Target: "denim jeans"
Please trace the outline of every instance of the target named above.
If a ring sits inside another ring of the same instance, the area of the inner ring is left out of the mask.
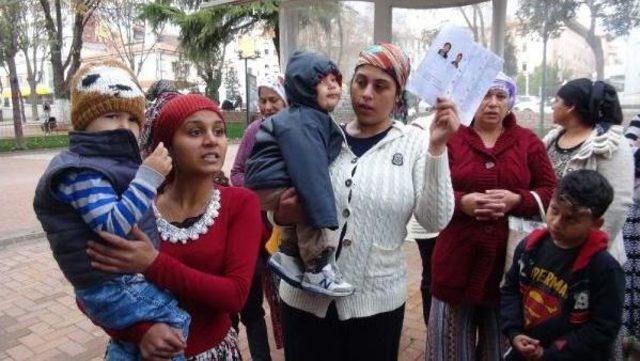
[[[149,282],[140,274],[134,275],[123,275],[90,288],[75,291],[77,299],[90,319],[99,326],[109,329],[120,330],[142,321],[157,323],[164,323],[181,330],[185,339],[187,338],[190,319],[190,315],[178,307],[178,302],[172,295]],[[141,358],[137,345],[119,341],[113,341],[108,344],[105,360],[113,361],[126,360],[137,360]],[[174,360],[184,360],[184,356],[174,358]]]

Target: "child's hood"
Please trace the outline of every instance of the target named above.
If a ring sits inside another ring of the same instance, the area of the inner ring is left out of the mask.
[[[296,51],[289,60],[285,74],[285,90],[288,102],[292,106],[307,106],[325,112],[326,110],[321,109],[317,102],[317,94],[316,87],[324,76],[331,73],[340,74],[337,65],[328,58],[322,55],[314,53],[302,51]]]

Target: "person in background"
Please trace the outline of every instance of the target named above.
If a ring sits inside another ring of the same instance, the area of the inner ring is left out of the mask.
[[[427,361],[463,361],[476,358],[482,360],[501,360],[507,340],[500,333],[499,285],[503,275],[509,229],[507,216],[530,217],[540,214],[537,203],[531,192],[536,192],[546,207],[557,181],[543,144],[533,132],[518,125],[512,110],[516,97],[516,85],[512,79],[500,73],[493,82],[477,110],[470,126],[462,126],[448,142],[449,161],[455,197],[455,211],[452,220],[438,236],[432,259],[432,271],[431,292],[433,296],[427,331]]]
[[[553,106],[553,122],[558,126],[547,133],[543,140],[558,179],[571,172],[580,169],[589,169],[598,171],[609,181],[614,191],[614,200],[603,216],[605,221],[602,228],[609,236],[609,250],[622,266],[627,259],[622,238],[622,228],[633,201],[634,176],[632,151],[624,137],[622,123],[623,117],[616,90],[610,85],[601,81],[594,82],[588,79],[582,78],[569,81],[558,90]]]
[[[241,320],[246,328],[249,347],[252,359],[258,361],[271,359],[264,317],[265,313],[262,307],[264,289],[271,309],[272,324],[274,331],[274,337],[278,348],[282,347],[282,328],[280,320],[279,301],[277,293],[276,282],[270,270],[265,267],[268,256],[264,248],[261,248],[257,262],[248,299],[238,319],[237,314],[233,320],[235,328]],[[256,140],[256,135],[262,122],[287,106],[282,77],[276,75],[261,79],[258,85],[258,107],[260,111],[261,118],[251,123],[246,129],[238,149],[230,175],[231,183],[235,186],[244,186],[244,176],[246,168],[246,163]]]
[[[153,83],[146,93],[145,97],[147,101],[151,103],[147,108],[145,112],[145,118],[142,124],[139,141],[141,151],[143,158],[150,154],[153,151],[152,144],[153,135],[151,126],[159,115],[162,108],[169,100],[180,94],[172,81],[162,79]]]
[[[623,240],[627,258],[627,261],[624,266],[625,276],[625,290],[623,320],[623,329],[625,340],[625,350],[629,353],[640,354],[640,153],[638,140],[640,136],[640,114],[638,114],[631,121],[625,132],[625,136],[628,140],[632,149],[634,160],[634,202],[627,216],[626,222],[623,227]]]

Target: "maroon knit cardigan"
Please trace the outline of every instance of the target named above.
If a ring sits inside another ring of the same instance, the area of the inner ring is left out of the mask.
[[[519,216],[533,216],[539,214],[536,202],[529,190],[536,191],[547,208],[557,180],[543,143],[533,132],[517,125],[514,114],[509,114],[503,121],[505,129],[492,149],[486,148],[478,134],[470,127],[462,126],[448,142],[448,152],[455,198],[455,210],[453,218],[437,239],[432,261],[432,280],[431,289],[433,296],[443,301],[454,304],[497,306],[499,299],[499,284],[504,266],[508,228],[507,217],[492,221],[479,221],[463,213],[460,201],[463,195],[474,192],[483,192],[490,189],[506,189],[521,195],[523,199],[509,214]]]

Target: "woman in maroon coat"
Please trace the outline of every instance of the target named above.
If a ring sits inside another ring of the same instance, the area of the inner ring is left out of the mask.
[[[427,359],[440,361],[471,360],[500,360],[507,340],[500,335],[499,318],[499,285],[503,272],[508,234],[507,216],[533,216],[538,214],[538,207],[530,191],[535,191],[547,206],[556,183],[556,178],[543,143],[534,133],[516,124],[516,119],[511,110],[516,94],[516,88],[512,79],[499,74],[478,109],[470,126],[461,126],[447,144],[456,204],[453,218],[437,239],[432,261],[432,305],[428,324]]]

